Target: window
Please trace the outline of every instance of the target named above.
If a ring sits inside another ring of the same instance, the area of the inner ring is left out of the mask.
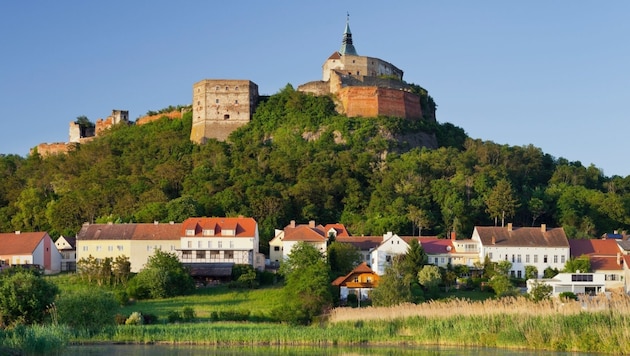
[[[512,263],[516,262],[515,261],[515,256],[516,255],[512,254],[511,259]]]
[[[554,255],[554,263],[558,263],[558,256],[556,255]]]
[[[229,114],[225,114],[224,116],[224,120],[228,120],[230,117],[230,115]]]
[[[546,255],[544,255],[543,259],[543,263],[547,263],[548,261],[548,256]]]
[[[218,241],[218,248],[222,248],[222,244],[223,246],[222,242],[223,241]]]
[[[226,85],[225,90],[228,91],[229,89],[228,85],[227,87]]]
[[[235,100],[235,104],[238,104],[238,100]]]
[[[196,251],[196,258],[199,259],[205,259],[206,257],[206,251]]]
[[[83,246],[83,251],[88,251],[88,246]]]
[[[232,259],[234,258],[234,254],[233,251],[225,251],[224,254],[224,258],[227,259]]]
[[[564,264],[565,262],[565,256],[563,255],[561,255],[561,263]]]
[[[232,248],[234,248],[234,241],[230,241],[229,243],[229,247]]]
[[[618,276],[614,274],[609,274],[605,275],[605,280],[608,281],[614,281],[618,280]]]
[[[216,85],[215,90],[219,90],[220,89],[218,85],[217,87]]]
[[[445,262],[445,258],[443,257],[441,257],[441,263],[444,263]]]
[[[192,248],[192,241],[188,241],[187,243],[187,247],[190,248]]]
[[[593,275],[591,274],[572,274],[572,281],[575,282],[592,282],[593,280]]]
[[[525,263],[529,263],[530,261],[530,256],[528,253],[525,257]]]
[[[113,246],[109,245],[111,246],[108,246],[108,251],[111,251],[109,252],[113,251]]]
[[[186,236],[194,236],[195,234],[195,230],[193,229],[187,229],[186,232]]]
[[[238,85],[237,87],[236,85],[235,90],[238,91],[239,89]]]
[[[386,255],[385,258],[386,262],[391,262],[391,257],[390,255]]]
[[[534,257],[533,261],[535,262],[533,263],[538,263],[538,255],[534,255],[533,257]]]
[[[517,272],[517,278],[522,278],[522,272],[523,271],[519,270]]]
[[[435,257],[435,261],[434,259],[435,264],[439,264],[439,258],[437,257]]]
[[[118,245],[117,248],[118,251],[123,251],[124,249],[125,248],[121,245]]]
[[[372,282],[371,277],[366,277],[366,281],[367,283],[371,283]]]
[[[101,251],[101,246],[96,246],[96,251]]]
[[[488,256],[491,261],[493,257],[493,253],[491,252],[487,254],[489,255]]]
[[[274,246],[274,251],[279,251],[280,249],[280,247],[278,246]]]
[[[192,251],[182,251],[182,258],[185,259],[192,259]]]
[[[358,275],[357,277],[356,275],[353,279],[353,282],[358,283],[359,281]]]
[[[513,279],[515,276],[515,271],[513,270],[510,271],[510,275]]]
[[[215,103],[219,104],[217,103],[219,103],[219,99],[217,99],[219,98],[215,99]]]
[[[207,246],[209,249],[212,248],[212,241],[208,241],[207,244]]]
[[[197,246],[197,248],[202,248],[202,242],[203,241],[199,240]]]

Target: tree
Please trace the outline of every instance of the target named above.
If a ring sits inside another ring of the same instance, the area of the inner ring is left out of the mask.
[[[386,268],[385,273],[379,280],[378,286],[372,290],[371,296],[373,305],[376,306],[394,306],[399,304],[412,302],[413,298],[411,290],[411,281],[407,280],[401,264],[401,256],[395,256],[391,265]]]
[[[492,190],[485,201],[487,206],[486,212],[490,213],[490,218],[494,218],[495,226],[497,225],[497,219],[501,218],[502,226],[504,226],[505,218],[506,216],[513,217],[519,205],[517,200],[514,195],[510,182],[505,179],[500,179]]]
[[[532,265],[526,265],[525,268],[525,278],[528,279],[537,279],[538,277],[538,271],[536,267]]]
[[[424,249],[420,244],[417,239],[413,238],[410,242],[406,254],[402,256],[402,263],[403,271],[407,274],[411,276],[411,279],[416,279],[419,271],[427,264],[428,257]]]
[[[589,256],[583,255],[577,258],[570,258],[565,264],[564,268],[564,272],[569,273],[574,273],[578,272],[585,273],[591,273],[591,264]]]
[[[334,277],[342,276],[347,274],[353,270],[362,260],[362,256],[359,250],[351,244],[334,241],[327,247],[327,257],[330,267],[331,275]]]
[[[138,288],[146,290],[149,298],[166,298],[175,296],[188,294],[194,290],[195,286],[194,281],[187,270],[179,260],[175,254],[161,251],[157,249],[147,262],[143,269],[135,277]]]
[[[553,287],[549,285],[544,283],[540,283],[536,281],[533,284],[530,290],[529,295],[530,299],[536,302],[544,300],[549,299],[553,291]]]
[[[332,305],[332,295],[329,278],[329,267],[321,253],[312,245],[305,242],[298,242],[291,250],[287,258],[282,264],[279,271],[285,278],[285,285],[283,289],[284,304],[282,309],[275,312],[281,320],[302,324],[308,324],[317,316],[321,314]]]
[[[415,227],[419,228],[418,229],[418,236],[421,236],[422,232],[422,229],[430,227],[430,218],[428,214],[425,210],[418,208],[412,205],[408,205],[408,216],[412,223],[414,227],[412,230],[412,235],[416,234],[415,233]]]
[[[548,278],[552,278],[558,274],[560,272],[555,268],[553,268],[550,266],[543,271],[543,278],[548,279]]]
[[[112,267],[112,273],[114,280],[114,285],[124,285],[128,280],[130,276],[131,272],[131,267],[129,257],[123,255],[119,255],[114,259]]]
[[[489,284],[493,289],[498,297],[501,297],[510,295],[514,295],[516,291],[510,280],[508,276],[510,270],[512,266],[511,262],[503,260],[495,264],[495,274],[491,278]]]
[[[421,269],[417,274],[418,282],[425,288],[430,291],[434,292],[437,288],[442,279],[439,267],[432,265],[424,265]]]
[[[42,277],[38,272],[17,266],[7,269],[0,274],[0,318],[2,327],[14,326],[20,324],[24,324],[29,325],[35,323],[40,323],[44,321],[47,310],[53,303],[59,291],[56,286]]]

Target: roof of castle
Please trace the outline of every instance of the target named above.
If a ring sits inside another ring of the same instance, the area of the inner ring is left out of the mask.
[[[352,34],[350,30],[349,23],[349,14],[347,15],[346,26],[344,31],[344,35],[342,40],[342,44],[341,48],[339,52],[342,55],[358,55],[352,41]]]

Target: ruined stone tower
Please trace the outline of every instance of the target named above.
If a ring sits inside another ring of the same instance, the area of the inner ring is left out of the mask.
[[[248,123],[252,118],[258,99],[258,87],[254,82],[247,80],[206,79],[193,84],[193,119],[190,140],[201,145],[212,138],[222,141],[226,140],[231,132]]]

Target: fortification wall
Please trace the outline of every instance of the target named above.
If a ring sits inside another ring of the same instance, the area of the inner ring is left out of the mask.
[[[65,154],[75,149],[77,144],[73,143],[57,142],[55,143],[42,143],[37,146],[36,147],[37,152],[40,156],[45,157],[58,154]],[[34,150],[32,149],[30,153],[33,154]]]
[[[317,96],[321,96],[330,94],[330,83],[322,81],[313,81],[298,86],[297,91],[313,94]]]
[[[173,119],[181,119],[183,115],[182,111],[177,110],[166,113],[164,113],[153,115],[148,115],[137,119],[135,123],[137,125],[142,125],[161,119],[162,117],[166,117],[172,120]]]
[[[422,116],[419,96],[412,93],[400,90],[385,88],[362,86],[353,86],[340,89],[337,94],[339,99],[345,110],[345,114],[349,117],[375,117],[380,115],[385,116],[403,117],[409,119],[421,119]]]

